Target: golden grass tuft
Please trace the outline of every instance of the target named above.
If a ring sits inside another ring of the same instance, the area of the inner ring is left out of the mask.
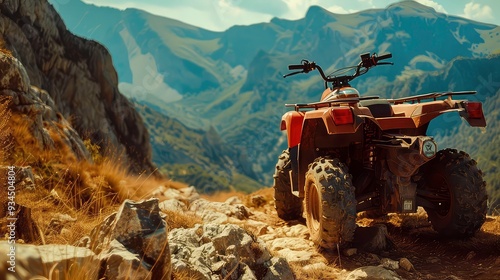
[[[311,267],[304,269],[304,264],[300,262],[293,262],[295,263],[290,263],[290,267],[294,274],[296,279],[344,279],[347,273],[340,271],[339,268],[328,270],[318,267],[319,268]]]
[[[199,280],[206,279],[206,278],[196,273],[186,270],[181,270],[183,271],[172,271],[172,280]]]
[[[176,228],[185,228],[183,229],[191,228],[195,227],[196,224],[203,224],[203,222],[201,218],[193,213],[186,213],[174,211],[167,210],[163,210],[163,211],[166,215],[166,220],[169,230]]]

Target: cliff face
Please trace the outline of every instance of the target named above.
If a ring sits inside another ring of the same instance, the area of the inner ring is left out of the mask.
[[[58,14],[46,0],[33,1],[19,0],[0,0],[0,42],[4,43],[2,47],[9,50],[24,66],[31,85],[46,91],[53,101],[54,110],[60,113],[63,118],[70,120],[72,126],[82,138],[89,139],[100,146],[102,152],[124,155],[133,172],[153,172],[154,167],[151,161],[151,149],[148,133],[141,118],[127,99],[118,90],[118,78],[108,51],[99,43],[78,37],[69,32]]]

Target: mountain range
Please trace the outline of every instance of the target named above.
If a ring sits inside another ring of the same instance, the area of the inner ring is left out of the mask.
[[[404,1],[393,4],[384,9],[371,9],[352,14],[335,14],[317,6],[311,6],[302,19],[292,20],[273,18],[270,22],[243,26],[234,26],[223,32],[214,32],[175,20],[157,16],[135,9],[120,10],[87,4],[77,0],[71,0],[56,7],[70,30],[78,35],[98,41],[105,45],[113,56],[113,61],[118,73],[120,90],[134,102],[145,120],[152,140],[154,162],[175,176],[208,173],[217,184],[240,188],[244,185],[270,184],[277,156],[285,146],[285,137],[279,130],[280,116],[286,112],[285,103],[313,102],[319,100],[323,84],[319,75],[299,75],[283,80],[288,64],[297,64],[302,59],[313,60],[329,72],[334,69],[357,64],[360,54],[367,52],[382,54],[393,53],[392,67],[378,67],[352,83],[363,95],[379,95],[383,97],[399,97],[435,91],[458,90],[479,90],[476,99],[494,104],[498,98],[500,74],[497,68],[500,51],[500,27],[437,12],[433,9],[413,1]],[[443,146],[464,142],[470,134],[456,117],[436,120],[431,128],[443,142]],[[498,108],[486,105],[484,110],[490,124],[486,133],[480,133],[478,137],[489,143],[496,139],[495,128],[489,129],[497,122]],[[480,150],[472,148],[472,156],[477,158],[482,168],[489,171],[498,164],[498,160],[486,160]],[[491,189],[500,189],[498,183],[489,179]],[[201,181],[189,181],[192,176],[184,176],[186,180],[200,187]],[[188,141],[184,135],[193,135]]]

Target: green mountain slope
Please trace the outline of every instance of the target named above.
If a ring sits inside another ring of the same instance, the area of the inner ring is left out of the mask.
[[[143,117],[150,134],[150,139],[153,149],[153,159],[163,173],[168,175],[171,179],[196,186],[200,191],[208,193],[225,190],[236,190],[248,192],[254,191],[263,186],[250,177],[255,176],[245,155],[227,146],[212,126],[208,131],[192,129],[175,120],[153,110],[149,106],[134,103],[136,109]]]

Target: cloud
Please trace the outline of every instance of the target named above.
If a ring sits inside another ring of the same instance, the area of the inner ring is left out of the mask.
[[[347,10],[343,7],[335,5],[334,6],[326,7],[324,8],[333,13],[339,14],[343,14],[354,13],[358,11],[359,10],[353,10],[351,9]]]
[[[375,6],[373,2],[373,0],[359,0],[357,1],[361,3],[360,4],[364,6],[367,5],[371,8],[375,8]]]
[[[287,13],[289,9],[287,4],[281,0],[272,0],[274,1],[266,0],[257,0],[249,1],[237,0],[228,1],[233,5],[242,8],[246,10],[255,12],[259,13],[268,14],[274,16],[281,16]]]
[[[357,12],[359,10],[351,9],[346,9],[345,7],[337,5],[332,5],[333,0],[282,0],[288,7],[288,12],[282,16],[288,19],[296,19],[303,18],[310,6],[314,5],[322,7],[327,10],[333,13],[340,14],[344,14]],[[370,0],[360,0],[363,1],[372,1]],[[269,1],[273,0],[266,0]]]
[[[471,19],[483,22],[487,20],[491,20],[494,19],[493,14],[493,12],[490,6],[486,5],[482,5],[478,3],[470,2],[465,5],[464,10],[464,14],[460,15],[462,16]]]
[[[442,5],[441,5],[434,1],[430,0],[417,0],[415,1],[426,6],[434,8],[437,12],[446,13],[447,15],[447,12]]]

